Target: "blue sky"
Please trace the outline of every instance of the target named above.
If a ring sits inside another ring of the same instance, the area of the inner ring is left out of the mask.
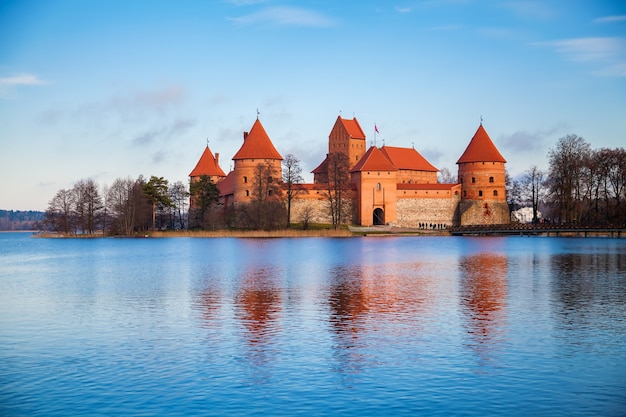
[[[319,1],[260,0],[108,1],[0,1],[0,209],[43,210],[58,189],[72,187],[77,180],[91,177],[103,186],[119,178],[156,175],[184,183],[207,144],[220,155],[220,165],[227,172],[242,141],[242,132],[250,129],[259,110],[262,123],[281,154],[295,153],[307,174],[320,163],[326,154],[328,136],[337,116],[358,119],[370,142],[374,140],[374,124],[378,126],[377,145],[413,146],[437,167],[456,171],[456,163],[483,118],[485,128],[508,162],[507,169],[515,177],[534,165],[547,169],[547,153],[559,138],[571,133],[584,137],[594,148],[626,146],[626,1],[519,0]]]

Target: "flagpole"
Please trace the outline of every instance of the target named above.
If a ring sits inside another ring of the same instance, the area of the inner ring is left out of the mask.
[[[377,127],[375,122],[374,129],[374,138],[375,136],[374,142],[374,146],[377,146],[377,131],[378,133]]]

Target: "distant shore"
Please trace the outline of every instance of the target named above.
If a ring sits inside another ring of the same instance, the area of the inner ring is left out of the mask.
[[[284,229],[268,231],[260,230],[229,230],[207,231],[202,230],[194,231],[183,230],[175,231],[149,231],[129,236],[105,236],[101,234],[89,235],[66,235],[57,233],[45,232],[34,233],[34,237],[41,238],[101,238],[105,237],[126,238],[175,238],[180,237],[203,238],[289,238],[312,237],[355,237],[378,236],[398,236],[403,235],[422,236],[449,236],[449,233],[445,231],[434,231],[414,229],[403,229],[399,228],[390,230],[380,231],[375,230],[354,232],[347,229],[313,229],[309,230],[295,229]]]

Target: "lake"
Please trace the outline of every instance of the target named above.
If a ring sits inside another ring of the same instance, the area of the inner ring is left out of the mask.
[[[252,239],[239,238],[37,239],[27,233],[0,233],[0,416],[227,415],[287,416],[518,415],[569,416],[626,416],[626,239],[533,237],[380,237]]]

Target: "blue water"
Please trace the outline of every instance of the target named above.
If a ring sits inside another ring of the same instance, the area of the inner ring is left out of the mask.
[[[463,237],[437,237],[246,239],[37,239],[26,233],[0,233],[0,416],[227,415],[288,416],[473,415],[626,416],[626,239],[593,238]]]

